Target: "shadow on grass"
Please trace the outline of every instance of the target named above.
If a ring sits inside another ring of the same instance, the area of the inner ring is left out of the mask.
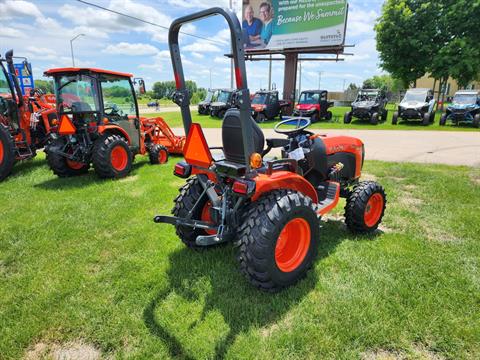
[[[100,178],[96,175],[94,170],[91,167],[87,174],[71,177],[64,178],[58,177],[52,173],[55,177],[45,181],[41,183],[36,184],[33,186],[46,190],[51,190],[68,189],[81,188],[93,184],[97,184],[104,183],[110,181],[116,181],[111,179],[104,179]],[[145,165],[149,165],[149,161],[139,161],[133,163],[132,170],[128,176],[132,176],[136,175],[137,171]]]
[[[247,333],[252,328],[264,328],[277,322],[302,300],[318,284],[315,271],[309,271],[306,277],[295,285],[275,294],[265,293],[251,286],[239,272],[235,259],[236,250],[233,246],[227,245],[202,251],[194,251],[186,248],[171,254],[168,275],[169,285],[155,296],[145,309],[143,315],[145,324],[151,333],[165,343],[172,357],[193,358],[205,356],[196,354],[188,340],[172,331],[167,324],[178,323],[175,319],[169,321],[172,312],[182,314],[186,312],[195,318],[195,307],[203,306],[199,319],[195,319],[185,332],[180,332],[190,337],[198,335],[196,327],[205,328],[202,324],[210,313],[220,313],[228,331],[226,335],[222,336],[215,343],[214,355],[205,357],[223,359],[238,335]],[[345,239],[373,240],[379,233],[362,238],[355,237],[348,232],[338,223],[330,221],[324,224],[321,233],[322,240],[319,247],[319,254],[315,262],[317,264],[334,252],[336,247]],[[200,338],[214,337],[216,335],[206,332],[200,334]],[[190,311],[176,309],[186,303]],[[220,327],[221,320],[213,324]]]
[[[43,160],[32,158],[34,159],[24,160],[16,163],[12,171],[11,177],[14,178],[18,176],[23,176],[35,171],[38,167],[48,166],[45,160]]]

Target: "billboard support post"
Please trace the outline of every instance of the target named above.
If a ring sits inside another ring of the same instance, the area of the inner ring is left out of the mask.
[[[294,106],[295,98],[295,89],[297,68],[298,54],[296,53],[286,53],[285,56],[284,80],[283,95],[284,99],[290,100],[292,104],[288,109],[288,115],[290,115],[293,110]]]

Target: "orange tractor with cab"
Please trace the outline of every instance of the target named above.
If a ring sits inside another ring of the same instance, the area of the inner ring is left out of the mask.
[[[21,91],[20,85],[15,70],[13,62],[13,50],[6,52],[5,58],[0,58],[0,181],[6,178],[12,171],[15,162],[30,159],[36,156],[36,151],[42,148],[47,144],[50,132],[56,125],[55,97],[50,94],[44,94],[41,90],[32,88],[29,94],[24,96]],[[25,58],[24,63],[24,70],[29,72],[29,65]]]
[[[52,140],[46,149],[48,163],[53,172],[60,177],[74,176],[87,172],[92,163],[97,175],[103,178],[121,178],[130,173],[135,155],[148,153],[151,164],[161,164],[167,162],[169,153],[182,154],[185,136],[176,136],[162,117],[150,118],[140,117],[134,86],[131,74],[92,68],[59,68],[46,71],[44,75],[53,77],[55,87],[56,105],[59,121],[57,131],[52,134]],[[145,83],[139,78],[140,92],[145,92]]]
[[[361,140],[352,137],[315,134],[308,130],[311,120],[307,118],[292,118],[279,122],[274,130],[286,137],[265,139],[262,131],[251,117],[250,102],[242,43],[242,30],[235,13],[219,8],[212,8],[173,21],[169,34],[169,43],[177,89],[174,98],[181,110],[187,138],[184,150],[185,161],[175,164],[174,174],[188,180],[174,201],[173,216],[156,215],[154,222],[173,224],[177,234],[186,246],[197,248],[233,241],[238,247],[238,259],[241,271],[252,284],[264,290],[275,291],[292,284],[299,280],[311,266],[316,256],[320,238],[320,218],[333,209],[342,197],[346,198],[345,221],[348,229],[356,233],[372,233],[379,225],[385,212],[386,198],[383,187],[374,181],[360,181],[364,157],[364,145]],[[200,124],[192,123],[178,42],[178,34],[183,24],[214,15],[223,15],[230,26],[238,96],[237,107],[226,111],[222,126],[223,152],[218,156],[214,156],[206,141]],[[281,158],[268,160],[266,156],[272,148],[281,148]]]

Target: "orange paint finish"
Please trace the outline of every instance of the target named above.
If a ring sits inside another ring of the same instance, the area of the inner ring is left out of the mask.
[[[122,128],[116,125],[101,125],[99,126],[98,127],[98,131],[101,135],[102,134],[106,132],[114,130],[116,133],[117,131],[120,132],[122,134],[129,144],[131,143],[131,140],[127,132]]]
[[[287,223],[280,233],[275,248],[275,261],[279,269],[284,272],[291,272],[297,269],[303,262],[308,252],[310,246],[311,238],[310,224],[305,219],[301,218],[294,218]]]
[[[60,135],[71,135],[75,134],[76,130],[76,129],[72,122],[68,116],[62,116],[61,120],[59,125],[58,132]]]
[[[148,118],[144,118],[140,118],[141,131],[144,135],[145,139],[149,139],[153,143],[162,145],[166,147],[169,153],[174,154],[183,154],[183,150],[185,145],[186,140],[186,136],[179,136],[175,135],[164,119],[162,117]]]
[[[260,174],[253,178],[256,184],[255,192],[252,197],[252,201],[256,201],[262,194],[278,189],[288,189],[297,191],[311,198],[314,203],[318,203],[318,196],[316,191],[312,185],[304,178],[298,174],[287,171],[278,171],[271,174],[272,175]]]
[[[335,198],[333,202],[327,206],[321,209],[318,213],[323,216],[324,215],[331,211],[331,210],[337,206],[340,196],[340,184],[337,183],[333,183],[337,186],[336,191]],[[329,182],[332,183],[334,182]]]
[[[355,178],[359,178],[361,176],[362,160],[364,143],[360,139],[348,136],[329,135],[323,134],[315,134],[310,137],[311,141],[316,138],[320,138],[324,142],[326,149],[327,156],[330,155],[341,152],[351,153],[355,155],[356,163],[356,167]]]

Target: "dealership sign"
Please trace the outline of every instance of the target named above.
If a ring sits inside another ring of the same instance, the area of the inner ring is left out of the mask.
[[[263,51],[277,51],[287,49],[316,48],[340,46],[344,44],[348,4],[346,0],[274,0],[270,2],[262,0],[245,0],[243,6],[242,23],[245,46],[248,52]]]

